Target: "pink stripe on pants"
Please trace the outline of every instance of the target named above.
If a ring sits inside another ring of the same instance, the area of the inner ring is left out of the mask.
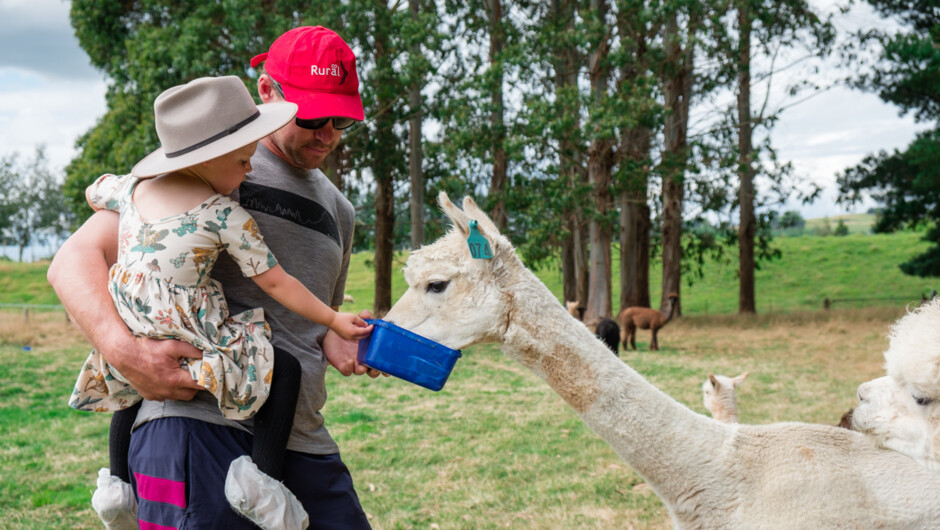
[[[139,473],[134,473],[137,484],[137,493],[140,499],[156,502],[166,503],[175,505],[185,509],[187,506],[185,489],[186,487],[185,482],[153,477]],[[153,528],[166,528],[161,526],[156,526]]]

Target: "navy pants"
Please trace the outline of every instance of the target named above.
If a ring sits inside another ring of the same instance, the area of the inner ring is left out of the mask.
[[[146,423],[133,432],[128,459],[131,481],[138,498],[141,530],[190,529],[211,529],[234,530],[258,528],[232,510],[224,495],[224,482],[231,461],[240,456],[251,454],[252,436],[244,431],[186,418],[160,418]],[[366,529],[370,527],[353,486],[351,475],[338,454],[316,455],[287,451],[284,464],[284,483],[302,503],[310,519],[310,529]]]

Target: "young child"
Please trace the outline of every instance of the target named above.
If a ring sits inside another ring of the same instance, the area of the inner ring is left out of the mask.
[[[246,275],[284,307],[312,321],[329,327],[347,340],[365,338],[372,330],[358,315],[334,312],[278,264],[264,243],[252,216],[229,196],[246,178],[258,140],[282,127],[294,117],[298,106],[285,102],[256,105],[241,81],[235,75],[217,78],[201,78],[163,92],[154,103],[156,128],[162,147],[145,157],[126,176],[104,175],[86,189],[86,197],[94,209],[111,209],[121,213],[117,262],[111,267],[108,287],[120,315],[133,333],[151,338],[185,340],[203,351],[203,358],[180,362],[196,381],[215,396],[224,417],[235,420],[256,417],[251,459],[238,459],[230,465],[225,491],[233,508],[264,528],[306,528],[307,516],[299,502],[280,482],[284,454],[293,419],[301,373],[299,362],[287,352],[276,356],[270,341],[270,331],[260,307],[230,316],[220,284],[208,275],[224,249]],[[99,470],[98,487],[92,503],[107,528],[137,528],[136,504],[127,467],[127,449],[141,396],[94,350],[82,369],[69,403],[76,410],[113,411],[110,436],[111,468]],[[275,518],[266,520],[258,504],[284,504]]]

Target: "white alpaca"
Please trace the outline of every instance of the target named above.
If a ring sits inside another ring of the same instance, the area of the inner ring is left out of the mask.
[[[738,423],[738,411],[736,401],[736,389],[750,373],[745,372],[733,378],[722,375],[709,374],[702,386],[704,406],[709,410],[713,418],[724,423]]]
[[[870,436],[878,446],[895,450],[907,455],[935,471],[940,471],[940,299],[934,299],[907,314],[893,326],[889,335],[889,347],[884,353],[888,375],[860,385],[858,389],[859,403],[852,415],[852,428]]]
[[[664,394],[610,352],[585,326],[577,322],[517,257],[512,246],[470,198],[464,200],[462,212],[442,192],[438,202],[455,227],[445,237],[412,253],[404,271],[409,288],[386,316],[388,320],[452,348],[461,349],[477,343],[500,342],[504,354],[526,366],[550,385],[576,413],[652,486],[667,507],[677,528],[925,528],[940,525],[940,476],[895,451],[876,449],[863,434],[830,426],[793,423],[762,425],[725,424],[694,412]],[[472,220],[478,221],[478,228],[492,249],[493,259],[473,259],[468,246]]]

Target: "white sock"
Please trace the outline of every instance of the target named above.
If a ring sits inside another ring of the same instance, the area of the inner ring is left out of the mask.
[[[245,455],[234,460],[230,466],[225,483],[225,496],[234,510],[265,530],[305,530],[309,524],[308,516],[301,503],[285,485],[259,470],[249,456]]]
[[[103,468],[98,471],[97,487],[92,497],[92,505],[107,530],[138,530],[138,519],[137,515],[138,509],[137,501],[130,484],[124,482],[119,478],[111,475],[108,468]]]

